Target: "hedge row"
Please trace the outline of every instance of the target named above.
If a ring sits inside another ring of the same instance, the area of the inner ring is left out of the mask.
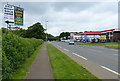
[[[31,38],[27,39],[29,38],[23,38],[13,34],[14,33],[9,33],[7,34],[3,34],[2,37],[2,76],[3,74],[2,78],[5,79],[11,79],[12,73],[15,73],[21,66],[22,68],[22,64],[26,61],[26,59],[30,57],[36,49],[37,47],[43,43],[43,40],[39,39]]]

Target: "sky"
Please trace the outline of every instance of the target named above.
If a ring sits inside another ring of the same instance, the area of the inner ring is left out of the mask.
[[[46,25],[46,21],[48,21],[47,24],[47,32],[55,36],[57,36],[62,32],[75,32],[90,31],[94,31],[105,30],[114,28],[118,28],[118,3],[116,2],[8,2],[16,6],[20,6],[20,7],[24,8],[24,26],[21,27],[26,29],[30,26],[36,23],[36,22],[40,22],[44,27],[45,29]],[[7,3],[5,2],[3,2],[2,5],[2,6]],[[2,26],[6,26],[3,22],[2,25]],[[1,12],[0,15],[2,15]],[[1,16],[0,16],[1,18],[3,17]],[[1,21],[4,22],[4,21],[5,20]]]

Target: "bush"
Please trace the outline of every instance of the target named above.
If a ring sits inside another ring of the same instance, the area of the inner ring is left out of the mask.
[[[2,49],[2,54],[3,52],[2,56],[2,60],[3,58],[2,63],[3,63],[2,66],[3,70],[2,71],[2,76],[3,74],[2,78],[4,79],[8,79],[12,76],[11,74],[15,72],[21,67],[22,67],[22,65],[26,60],[26,59],[30,57],[36,49],[37,47],[43,43],[43,40],[39,39],[31,38],[23,38],[13,34],[14,33],[9,33],[7,34],[3,34],[2,39],[2,46],[3,44]]]

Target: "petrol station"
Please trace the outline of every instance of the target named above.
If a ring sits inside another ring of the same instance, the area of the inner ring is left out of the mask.
[[[110,30],[96,31],[87,31],[76,33],[73,35],[73,37],[75,41],[86,42],[119,42],[120,40],[119,35],[120,37],[120,31],[116,29],[108,29]]]

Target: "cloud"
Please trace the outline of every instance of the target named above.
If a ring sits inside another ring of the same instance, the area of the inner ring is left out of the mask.
[[[103,2],[105,3],[101,2],[100,4],[96,5],[90,9],[89,10],[94,12],[97,13],[104,13],[108,12],[117,13],[118,11],[118,3],[114,2]]]
[[[92,10],[91,8],[80,11],[75,13],[76,12],[72,12],[66,8],[62,8],[64,9],[62,10],[58,12],[57,12],[53,9],[51,8],[48,12],[51,14],[45,14],[48,16],[46,17],[52,20],[49,20],[53,22],[50,22],[49,27],[51,28],[56,26],[56,29],[59,28],[57,29],[61,28],[61,30],[60,29],[59,32],[60,33],[62,29],[62,31],[78,31],[78,32],[86,30],[102,30],[114,28],[117,28],[117,22],[118,24],[117,19],[118,17],[117,10],[118,9],[114,8],[115,10],[111,11],[113,10],[107,10],[107,12],[104,8],[105,7],[107,6],[102,7],[102,8],[101,7],[102,6],[98,6],[103,4],[101,3],[98,5],[95,5],[100,7],[97,7],[97,9],[99,9],[104,9],[105,11],[102,13],[97,13],[96,9],[95,7],[95,11],[92,7]],[[108,4],[110,3],[106,3],[106,5]],[[114,11],[116,10],[116,14]],[[52,32],[51,32],[52,34],[54,33]],[[105,2],[104,4],[105,6]]]
[[[15,3],[16,2],[10,4],[19,5],[25,9],[24,18],[24,23],[25,23],[23,28],[26,28],[37,22],[41,22],[45,29],[45,21],[49,21],[48,24],[48,32],[56,36],[60,34],[60,33],[64,31],[68,32],[70,31],[74,32],[78,32],[88,30],[104,30],[113,28],[117,28],[118,26],[118,8],[117,10],[118,3],[116,2],[19,2]]]
[[[63,10],[66,9],[70,10],[71,12],[75,12],[75,13],[89,8],[93,6],[94,5],[96,5],[100,3],[98,2],[92,2],[94,3],[86,2],[56,2],[52,4],[52,6],[56,12],[57,10],[58,12]]]

